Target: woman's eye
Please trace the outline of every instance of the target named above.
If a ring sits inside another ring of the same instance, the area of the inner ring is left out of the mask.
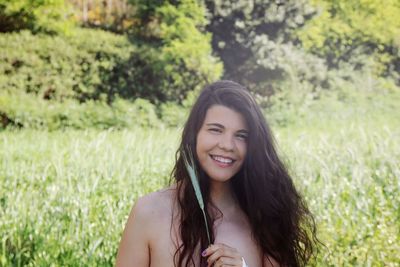
[[[236,135],[239,139],[246,140],[247,139],[247,135],[245,134],[238,134]]]
[[[209,131],[212,132],[219,133],[222,131],[220,129],[216,128],[210,128]]]

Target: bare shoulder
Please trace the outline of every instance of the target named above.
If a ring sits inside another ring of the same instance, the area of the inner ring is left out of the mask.
[[[159,221],[161,215],[161,218],[172,213],[172,206],[175,195],[175,191],[173,187],[169,187],[155,192],[153,192],[138,199],[136,205],[138,209],[140,209],[143,214],[149,221],[149,222],[154,220]]]
[[[139,221],[143,224],[143,230],[149,230],[152,232],[151,228],[155,222],[157,224],[162,218],[169,217],[172,211],[172,207],[175,191],[173,186],[148,194],[138,198],[135,203],[131,211],[131,215],[136,216]],[[151,229],[145,229],[149,227]]]
[[[171,214],[171,205],[173,202],[174,190],[170,187],[141,197],[137,199],[132,208],[121,239],[117,257],[116,266],[136,266],[140,267],[149,266],[150,260],[150,244],[157,229],[162,220],[167,217],[166,215]]]

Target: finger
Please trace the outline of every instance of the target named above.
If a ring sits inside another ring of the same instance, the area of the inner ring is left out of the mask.
[[[242,261],[235,258],[224,257],[220,257],[214,264],[213,267],[219,267],[232,266],[236,266],[241,267],[242,265]]]
[[[221,258],[223,257],[223,251],[221,249],[217,249],[217,250],[210,252],[213,253],[209,255],[207,259],[207,262],[208,266],[216,266],[216,262]]]
[[[237,252],[237,249],[235,248],[230,247],[222,243],[216,243],[218,244],[213,244],[208,247],[202,254],[203,256],[207,256],[212,254],[216,251],[220,249],[222,249],[228,251]]]
[[[229,258],[233,260],[236,259],[238,262],[241,257],[239,253],[235,250],[231,248],[225,248],[227,247],[218,246],[216,250],[213,248],[208,256],[207,263],[208,261],[209,266],[211,266],[217,262],[220,258]]]

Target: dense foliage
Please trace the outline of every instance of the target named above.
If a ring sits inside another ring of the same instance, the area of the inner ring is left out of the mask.
[[[107,84],[115,66],[128,59],[129,53],[135,49],[125,37],[101,31],[91,30],[75,30],[73,35],[67,36],[34,35],[27,31],[0,35],[0,45],[2,49],[0,64],[0,88],[9,92],[26,92],[44,99],[61,101],[67,98],[73,98],[82,102],[88,99],[98,99],[107,97],[102,94],[108,91]]]
[[[319,10],[319,14],[312,19],[299,33],[300,39],[305,48],[314,53],[325,58],[327,63],[330,68],[340,68],[342,63],[349,63],[353,65],[355,69],[370,65],[374,74],[377,75],[393,76],[399,80],[398,72],[400,72],[400,15],[400,2],[396,0],[377,1],[373,0],[359,1],[337,1],[315,0],[314,4]]]
[[[23,127],[48,128],[84,126],[72,118],[80,115],[67,116],[57,113],[57,119],[44,119],[47,110],[61,110],[69,104],[77,106],[80,114],[88,107],[99,106],[97,121],[111,121],[104,108],[112,110],[114,100],[128,99],[132,105],[136,99],[147,99],[157,115],[168,124],[178,125],[184,113],[182,105],[190,95],[206,83],[222,77],[241,82],[257,93],[260,103],[265,107],[284,110],[300,108],[314,99],[320,98],[322,91],[327,89],[341,92],[350,90],[378,88],[397,90],[400,70],[399,39],[400,22],[398,17],[399,5],[396,1],[379,2],[375,0],[364,1],[360,4],[356,1],[260,1],[161,1],[129,0],[123,0],[107,3],[101,8],[99,0],[81,5],[75,0],[38,1],[24,0],[10,1],[0,0],[0,24],[2,31],[13,32],[0,34],[0,42],[2,49],[0,65],[0,96],[3,103],[0,110],[3,125],[19,125]],[[117,16],[129,19],[127,35],[118,35],[101,31],[82,30],[71,26],[71,7],[82,9],[75,13],[78,18],[86,12],[86,26],[93,26],[117,31]],[[94,123],[87,124],[115,127],[120,123]],[[125,8],[115,14],[117,5]],[[43,121],[58,121],[51,126]],[[129,10],[130,16],[122,15]],[[14,106],[9,103],[23,103]],[[31,104],[31,112],[26,111]],[[182,104],[175,107],[172,103]],[[86,105],[87,101],[95,104]]]
[[[182,102],[188,93],[201,87],[206,84],[219,78],[222,72],[222,66],[212,54],[210,42],[210,35],[201,30],[206,22],[204,15],[205,10],[196,0],[172,1],[156,1],[138,0],[133,2],[137,9],[135,16],[138,23],[133,31],[132,42],[138,45],[137,50],[125,64],[121,66],[121,78],[127,81],[127,86],[122,85],[120,90],[129,93],[129,85],[134,84],[131,94],[137,97],[144,97],[157,102],[171,101]]]
[[[44,32],[52,34],[59,33],[67,33],[72,29],[73,23],[73,11],[68,3],[63,0],[11,0],[0,0],[0,32],[8,32],[28,29],[34,32]]]
[[[9,66],[1,66],[16,73],[9,78],[3,88],[9,88],[9,84],[15,84],[16,76],[24,76],[20,83],[30,80],[28,85],[19,84],[20,89],[37,92],[43,90],[43,81],[36,82],[36,79],[51,78],[64,82],[49,86],[45,89],[59,93],[59,88],[51,88],[62,86],[64,91],[75,91],[76,98],[96,99],[105,91],[109,102],[116,96],[133,99],[142,97],[158,103],[165,101],[182,102],[189,92],[219,78],[222,72],[222,66],[212,54],[210,43],[210,35],[204,32],[205,19],[204,15],[205,9],[196,1],[186,0],[179,3],[154,1],[134,1],[135,7],[133,17],[135,24],[130,33],[130,43],[122,43],[125,38],[101,32],[83,32],[75,28],[65,36],[51,37],[35,36],[27,37],[28,33],[22,33],[20,37],[2,37],[4,46],[8,50],[13,50],[10,56],[4,53]],[[27,28],[34,33],[64,33],[59,29],[43,28],[45,24],[55,28],[59,24],[49,20],[65,13],[61,7],[67,4],[63,0],[53,1],[24,1],[20,0],[11,4],[7,1],[0,6],[4,12],[1,17],[5,22],[9,21],[13,27],[2,26],[5,31],[16,31]],[[32,65],[26,64],[26,60],[16,55],[15,44],[23,48],[21,57],[28,55],[34,58]],[[14,13],[21,17],[25,24],[21,25],[14,21]],[[35,16],[41,12],[48,12],[54,16]],[[25,73],[30,65],[33,70],[30,75]],[[69,78],[63,75],[72,69],[72,74]],[[8,70],[0,73],[9,77]],[[48,21],[41,23],[42,17],[46,17]],[[25,47],[22,42],[33,42]],[[62,64],[70,61],[72,65]],[[46,60],[54,62],[48,65]],[[59,78],[55,77],[59,72]]]
[[[365,1],[308,1],[206,1],[210,21],[207,28],[213,35],[213,49],[223,61],[225,70],[224,77],[242,82],[258,93],[262,102],[267,106],[282,104],[282,100],[289,105],[305,96],[317,99],[321,90],[330,90],[355,89],[360,79],[369,80],[370,84],[365,90],[374,86],[395,89],[399,81],[400,66],[399,55],[399,35],[400,23],[398,14],[399,10],[399,1],[388,1],[382,2],[373,0]]]
[[[205,1],[210,14],[210,22],[207,28],[213,35],[213,48],[223,61],[225,69],[224,78],[233,79],[247,85],[262,95],[270,95],[282,89],[282,82],[289,81],[289,87],[297,86],[299,82],[306,81],[319,86],[325,78],[324,66],[322,61],[305,52],[295,44],[294,31],[303,26],[316,12],[307,1],[278,1],[267,0],[263,1]]]
[[[48,130],[56,130],[69,128],[80,129],[94,128],[101,129],[110,129],[108,128],[121,129],[143,127],[159,128],[163,126],[158,116],[156,107],[147,100],[138,98],[134,101],[129,101],[118,98],[110,105],[102,101],[97,101],[91,100],[84,103],[79,103],[73,100],[65,100],[62,102],[44,100],[25,93],[16,94],[2,93],[0,96],[0,128],[26,128]],[[165,123],[168,125],[178,125],[178,121],[170,120]]]
[[[88,127],[103,128],[115,127],[120,128],[133,127],[138,125],[147,126],[155,126],[160,123],[156,113],[156,108],[147,100],[136,99],[133,103],[119,98],[107,104],[108,99],[113,91],[110,80],[117,65],[126,60],[134,48],[125,37],[95,30],[76,30],[72,36],[61,36],[33,35],[29,32],[13,33],[0,35],[0,45],[2,49],[0,64],[0,114],[1,122],[0,127],[11,126],[16,127],[54,129],[69,127],[76,128],[84,128]]]

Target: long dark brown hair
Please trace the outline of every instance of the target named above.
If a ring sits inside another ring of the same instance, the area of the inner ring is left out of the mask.
[[[179,231],[182,243],[178,247],[174,256],[174,263],[178,266],[202,266],[206,263],[204,258],[200,257],[200,262],[195,263],[194,254],[200,255],[201,251],[208,246],[207,234],[202,214],[182,158],[182,151],[196,151],[196,138],[205,118],[207,110],[214,105],[222,105],[241,113],[245,118],[249,131],[246,157],[240,171],[231,178],[232,189],[238,200],[240,207],[247,216],[251,226],[254,239],[263,252],[263,266],[265,257],[272,258],[284,266],[304,266],[315,253],[317,240],[315,222],[302,197],[297,191],[285,166],[278,156],[271,131],[258,105],[246,88],[232,81],[219,81],[205,87],[201,92],[190,113],[183,130],[181,143],[176,154],[176,163],[172,172],[172,177],[177,183],[177,202],[180,210],[179,223]],[[215,219],[208,212],[210,200],[210,183],[209,178],[199,165],[197,155],[193,155],[198,174],[201,191],[204,199],[208,225],[212,226]],[[212,242],[216,239],[211,229],[211,238]]]

